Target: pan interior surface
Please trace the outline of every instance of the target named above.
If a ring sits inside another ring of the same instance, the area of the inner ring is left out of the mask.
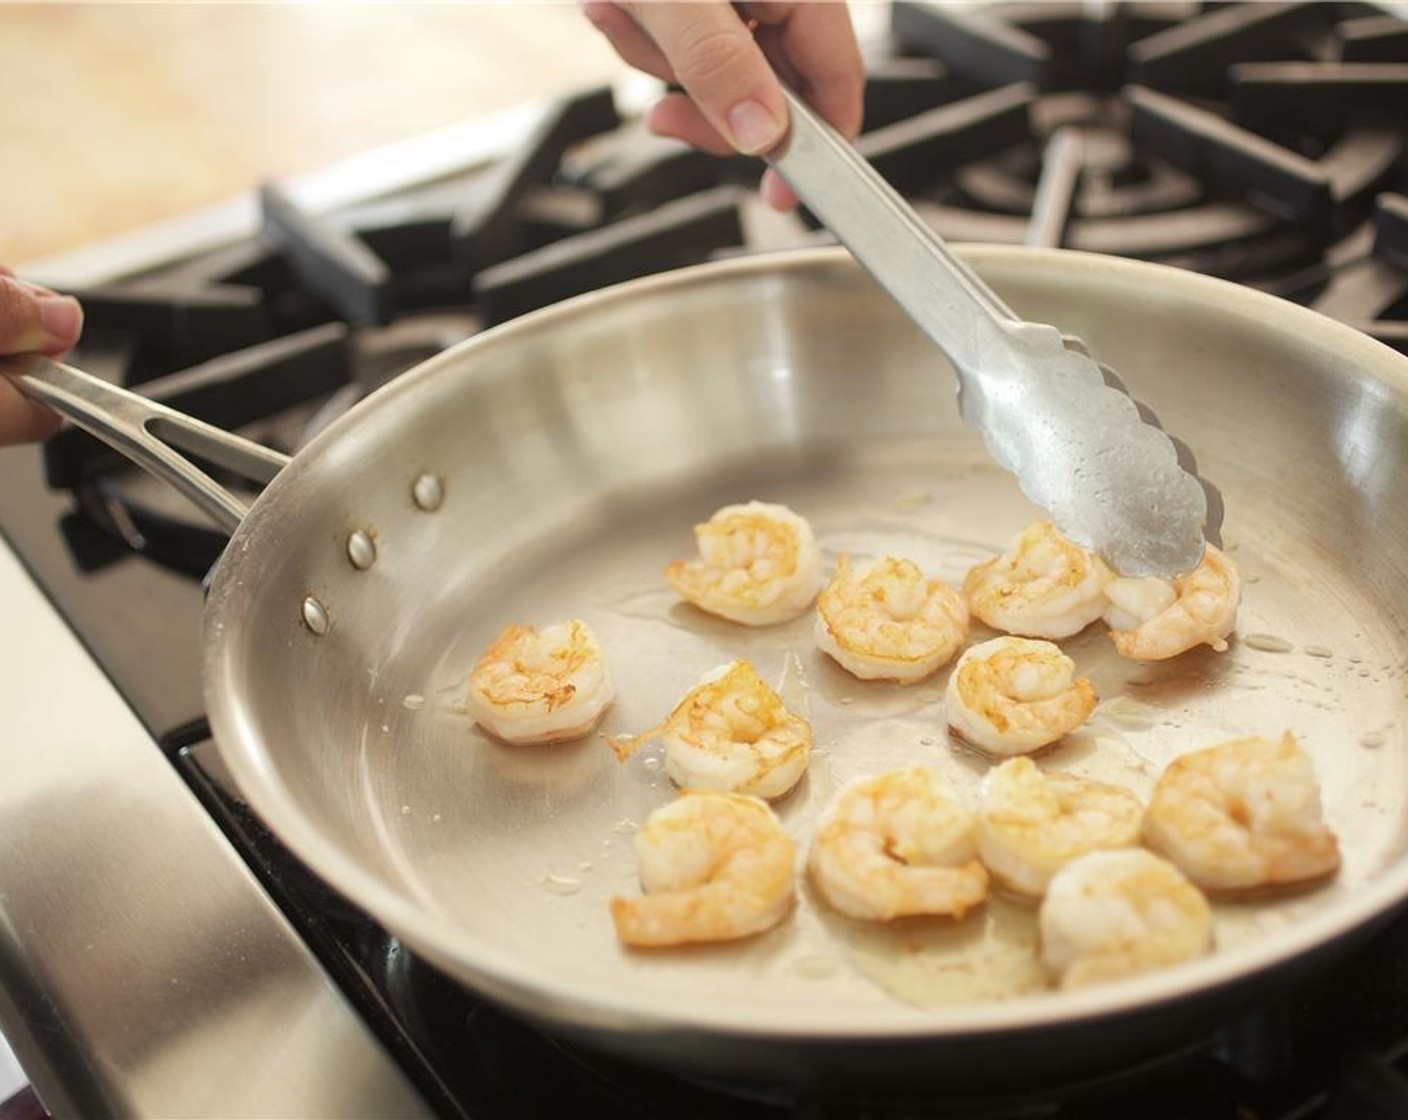
[[[1408,620],[1408,407],[1401,358],[1311,314],[1196,277],[1079,254],[981,250],[966,255],[1018,312],[1083,336],[1194,450],[1227,499],[1226,543],[1246,582],[1233,647],[1144,666],[1118,658],[1099,623],[1063,645],[1103,699],[1092,722],[1040,757],[1043,767],[1119,783],[1144,796],[1173,756],[1234,737],[1294,732],[1312,758],[1345,862],[1334,880],[1305,891],[1215,901],[1218,949],[1209,959],[1079,996],[1052,991],[1036,962],[1035,908],[999,893],[964,921],[851,922],[829,911],[802,878],[796,911],[774,931],[735,945],[627,952],[612,933],[608,899],[637,894],[632,834],[674,792],[655,744],[620,764],[600,736],[655,727],[706,670],[744,656],[814,725],[814,759],[800,787],[776,806],[803,859],[817,812],[849,778],[922,762],[948,774],[972,805],[989,762],[948,736],[942,700],[947,671],[912,687],[854,680],[815,648],[812,615],[764,630],[734,626],[677,603],[660,576],[667,561],[694,555],[691,527],[728,502],[782,501],[810,519],[827,560],[896,554],[953,583],[1038,515],[958,418],[951,370],[871,282],[838,253],[709,267],[576,301],[460,347],[392,386],[323,437],[272,487],[236,538],[211,597],[209,677],[217,740],[254,805],[302,857],[416,948],[461,979],[546,1017],[623,1026],[670,1024],[799,1036],[943,1032],[1088,1013],[1227,979],[1343,930],[1405,894],[1405,624]],[[598,735],[549,747],[509,747],[487,738],[464,713],[464,682],[481,649],[506,623],[540,624],[583,618],[600,636],[618,692]],[[377,560],[364,570],[347,563],[346,536],[357,528],[374,537]],[[428,473],[443,481],[444,504],[428,512],[411,498],[414,481]],[[314,595],[333,621],[321,638],[300,624],[300,603]]]

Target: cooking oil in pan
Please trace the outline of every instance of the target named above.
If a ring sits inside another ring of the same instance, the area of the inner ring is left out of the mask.
[[[982,457],[952,461],[927,445],[827,474],[763,465],[740,485],[738,471],[622,513],[497,584],[505,593],[463,605],[453,638],[399,680],[399,696],[432,695],[437,702],[401,708],[397,748],[410,815],[380,814],[404,855],[397,867],[441,913],[482,940],[526,953],[545,987],[606,998],[629,988],[643,1009],[725,1001],[761,1015],[896,1022],[979,1000],[1035,998],[1050,988],[1038,965],[1034,906],[999,893],[964,920],[911,920],[879,927],[831,914],[806,884],[802,869],[816,814],[850,778],[920,762],[938,768],[973,804],[990,760],[956,743],[947,732],[942,700],[948,670],[912,687],[855,680],[814,648],[811,614],[783,626],[750,631],[679,604],[660,579],[665,563],[694,552],[690,527],[724,504],[753,498],[783,502],[810,518],[826,557],[901,555],[954,584],[1038,514]],[[1404,852],[1403,816],[1365,793],[1408,786],[1398,689],[1382,682],[1400,676],[1405,641],[1384,621],[1385,607],[1340,567],[1306,556],[1270,510],[1238,506],[1238,560],[1248,581],[1237,638],[1223,655],[1202,649],[1165,663],[1138,665],[1119,658],[1099,625],[1062,644],[1103,700],[1086,726],[1040,756],[1040,765],[1125,786],[1145,798],[1166,762],[1184,751],[1247,735],[1295,732],[1316,764],[1327,820],[1340,836],[1345,861],[1337,879],[1298,895],[1215,901],[1218,943],[1224,950],[1275,935],[1330,906]],[[657,725],[706,670],[746,656],[815,729],[811,772],[776,808],[799,849],[799,899],[792,916],[768,934],[735,944],[650,953],[626,951],[615,940],[608,913],[610,896],[637,892],[631,833],[675,793],[652,746],[621,765],[597,736],[546,748],[508,748],[482,737],[449,702],[485,642],[507,622],[537,623],[583,617],[601,637],[619,692],[599,734],[629,734]]]

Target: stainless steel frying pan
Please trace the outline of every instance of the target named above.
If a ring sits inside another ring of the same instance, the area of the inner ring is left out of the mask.
[[[1033,913],[1000,895],[968,920],[868,927],[830,915],[808,891],[784,925],[745,944],[649,953],[625,951],[613,937],[606,900],[635,890],[631,831],[674,792],[650,749],[620,765],[598,737],[549,748],[505,748],[479,734],[461,708],[463,680],[485,641],[504,624],[584,617],[600,634],[620,690],[603,732],[653,726],[707,667],[746,654],[811,718],[819,749],[805,783],[779,809],[803,847],[818,808],[846,778],[901,764],[930,762],[971,792],[986,765],[945,736],[941,678],[908,689],[851,680],[814,650],[810,621],[747,632],[674,604],[659,575],[666,561],[692,553],[691,526],[727,501],[783,500],[809,517],[829,554],[899,552],[954,580],[1036,514],[957,417],[951,372],[906,317],[839,250],[761,257],[682,270],[574,300],[480,335],[399,379],[328,429],[281,471],[247,513],[169,455],[164,469],[235,532],[208,596],[205,652],[208,708],[220,750],[255,810],[316,871],[452,977],[590,1042],[696,1071],[740,1077],[960,1076],[987,1065],[1022,1079],[1106,1063],[1176,1043],[1324,947],[1361,933],[1408,898],[1405,664],[1408,657],[1408,361],[1350,329],[1262,294],[1166,267],[1069,252],[987,247],[962,254],[1018,313],[1081,335],[1192,447],[1227,496],[1226,539],[1248,582],[1234,647],[1146,667],[1119,660],[1098,627],[1065,644],[1106,701],[1090,726],[1047,755],[1044,765],[1119,781],[1145,793],[1171,756],[1232,736],[1294,730],[1312,755],[1346,860],[1335,881],[1305,893],[1217,903],[1217,952],[1192,964],[1073,994],[1048,991],[1035,965]],[[164,415],[145,426],[259,477],[273,475],[279,459]],[[83,388],[49,389],[51,365],[24,358],[32,390],[130,450],[135,438],[123,422],[92,420]]]

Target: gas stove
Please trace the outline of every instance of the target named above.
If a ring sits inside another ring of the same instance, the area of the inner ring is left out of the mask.
[[[0,570],[25,590],[6,608],[43,649],[13,650],[1,676],[18,689],[61,664],[88,688],[55,743],[41,739],[44,704],[15,696],[36,737],[12,793],[0,793],[0,836],[26,837],[0,864],[0,1020],[55,1113],[354,1113],[516,1118],[608,1107],[621,1116],[1339,1117],[1408,1116],[1408,920],[1399,920],[1350,958],[1178,1054],[1074,1084],[1013,1084],[1000,1094],[705,1083],[627,1064],[544,1032],[448,980],[312,876],[262,826],[239,798],[208,736],[198,673],[203,582],[225,543],[191,508],[77,430],[45,446],[0,454],[0,532],[44,597],[0,551]],[[1316,308],[1408,353],[1408,24],[1364,4],[1001,4],[976,11],[894,3],[887,37],[871,46],[863,152],[945,238],[1072,248],[1151,259],[1254,286]],[[115,253],[79,252],[30,273],[83,299],[89,324],[74,364],[290,453],[366,394],[472,332],[604,285],[716,257],[827,243],[807,214],[775,215],[753,197],[758,160],[712,158],[646,132],[619,91],[603,88],[448,134],[387,176],[367,169],[320,193],[271,182],[240,208],[259,229],[126,241]],[[68,875],[60,907],[34,865]]]

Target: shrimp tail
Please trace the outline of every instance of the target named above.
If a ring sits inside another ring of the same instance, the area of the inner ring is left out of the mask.
[[[626,944],[637,947],[667,947],[691,942],[731,940],[763,931],[777,922],[778,914],[771,910],[760,910],[756,921],[741,921],[733,908],[719,906],[714,900],[724,894],[713,884],[692,891],[666,891],[631,899],[614,896],[610,901],[610,911],[617,935]],[[792,905],[789,897],[781,913]]]
[[[690,896],[682,892],[668,892],[632,899],[613,897],[610,901],[610,912],[618,938],[626,944],[638,947],[665,947],[687,943],[700,935],[697,925],[698,906]]]
[[[989,876],[985,867],[976,859],[961,866],[928,866],[909,869],[911,878],[908,884],[909,896],[905,904],[895,907],[885,920],[912,915],[945,914],[960,922],[969,911],[984,903],[988,890]]]
[[[952,892],[952,917],[957,921],[961,921],[970,910],[983,904],[987,895],[990,878],[986,868],[980,861],[974,860],[959,869],[943,869],[951,872],[949,886]]]

